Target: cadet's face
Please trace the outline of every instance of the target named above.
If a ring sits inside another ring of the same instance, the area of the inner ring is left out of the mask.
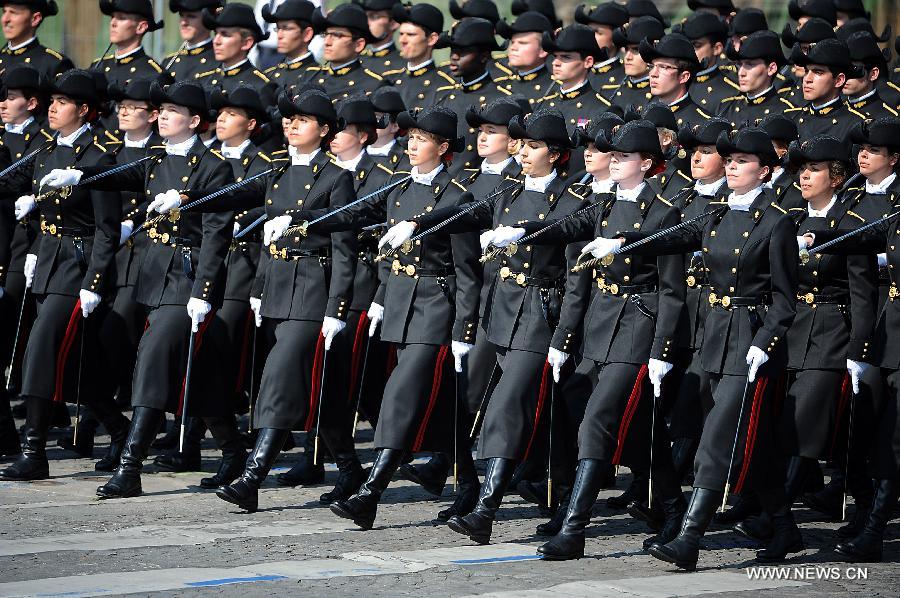
[[[362,149],[365,137],[358,129],[356,125],[350,124],[336,134],[330,143],[330,151],[342,159],[350,159],[358,155]]]
[[[362,49],[364,49],[365,43],[362,39],[354,39],[353,34],[347,29],[334,27],[330,27],[325,31],[324,40],[323,53],[325,60],[339,65],[353,60]]]
[[[636,44],[626,46],[623,58],[623,65],[625,74],[632,77],[641,77],[647,74],[648,66],[641,57],[639,51],[639,46]]]
[[[185,107],[170,103],[163,103],[160,107],[158,122],[158,126],[160,135],[165,138],[178,139],[191,133],[192,125],[194,129],[199,123],[199,117],[191,115],[188,109]]]
[[[858,158],[858,162],[860,173],[867,177],[874,174],[880,174],[890,171],[897,163],[898,155],[889,153],[887,147],[880,147],[867,144],[863,144],[859,146]]]
[[[485,62],[482,58],[482,54],[477,49],[471,48],[463,48],[455,47],[451,49],[449,69],[454,76],[463,78],[465,80],[472,76],[477,75],[482,73]]]
[[[399,28],[399,38],[398,42],[401,56],[407,60],[414,60],[427,54],[429,48],[428,37],[423,29],[410,23],[402,23]]]
[[[582,79],[587,71],[593,65],[593,58],[583,59],[579,53],[575,52],[555,52],[552,64],[553,78],[559,81],[566,82],[573,82]]]
[[[2,21],[3,36],[8,40],[17,40],[26,35],[30,35],[32,31],[40,23],[40,17],[29,9],[21,5],[8,4],[3,6]]]
[[[397,25],[391,17],[391,12],[387,10],[380,10],[378,11],[366,11],[368,19],[368,24],[370,32],[376,39],[381,40],[386,39],[396,29]]]
[[[594,33],[597,43],[600,48],[615,49],[612,39],[613,28],[607,25],[591,23],[590,26]]]
[[[769,171],[768,167],[761,165],[759,159],[756,155],[738,152],[730,155],[726,160],[726,172],[727,184],[730,189],[740,194],[748,192],[763,183]]]
[[[650,79],[649,79],[651,94],[655,96],[667,96],[676,92],[688,76],[686,72],[678,70],[678,67],[674,60],[660,59],[655,59],[650,66]]]
[[[118,114],[119,128],[124,131],[141,131],[146,129],[158,116],[158,112],[150,107],[146,102],[127,99],[122,101],[118,105]]]
[[[642,159],[640,153],[634,152],[618,152],[614,151],[609,154],[611,156],[609,169],[610,173],[610,178],[614,181],[619,182],[632,180],[643,176],[649,169],[652,164],[650,160]]]
[[[87,107],[79,104],[72,99],[66,96],[53,94],[48,111],[48,123],[51,129],[58,131],[64,131],[73,130],[81,125],[81,118],[87,111]]]
[[[583,152],[586,171],[593,175],[601,175],[606,176],[609,170],[609,166],[611,161],[611,154],[607,152],[603,152],[599,151],[594,143],[589,143]]]
[[[243,142],[244,138],[251,132],[252,128],[255,124],[255,119],[250,118],[245,110],[233,107],[226,107],[219,111],[216,123],[216,137],[223,142],[229,142],[230,145],[236,145],[231,143],[232,140],[239,140],[238,144]]]
[[[847,78],[845,83],[842,89],[842,93],[846,96],[856,96],[861,95],[871,90],[880,75],[880,69],[876,67],[869,69],[860,63],[854,63],[855,66],[863,72],[863,76],[859,78]]]
[[[526,139],[520,151],[522,170],[524,174],[534,177],[540,177],[548,175],[553,167],[553,162],[550,150],[546,143],[541,141]]]
[[[133,40],[139,35],[146,32],[148,24],[146,20],[140,19],[135,15],[121,12],[113,12],[109,25],[109,33],[110,41],[114,44],[126,43]]]
[[[842,88],[846,78],[842,74],[835,77],[830,70],[823,66],[813,64],[806,67],[802,82],[802,88],[804,100],[813,102],[822,99],[828,98],[838,90]]]
[[[276,28],[277,48],[278,53],[283,54],[290,54],[299,50],[308,43],[307,33],[310,28],[302,28],[296,21],[279,21]]]
[[[29,115],[28,106],[28,101],[20,90],[8,90],[6,100],[0,101],[0,121],[7,123],[17,124],[22,122],[27,119]]]
[[[834,190],[829,172],[829,162],[809,162],[803,164],[800,170],[799,175],[800,185],[802,197],[807,200],[812,200],[826,196],[832,195]]]
[[[216,61],[228,63],[240,58],[244,52],[248,51],[252,45],[252,38],[245,38],[242,33],[238,28],[230,27],[225,27],[216,29],[213,41],[213,50]]]
[[[707,61],[706,65],[712,65],[718,57],[722,50],[721,44],[713,44],[710,39],[705,37],[692,41],[696,56],[701,63],[705,60]]]
[[[411,165],[415,166],[432,164],[440,159],[442,153],[440,148],[446,148],[446,143],[440,144],[432,136],[421,130],[411,128],[407,148],[407,153]]]
[[[289,127],[286,130],[289,145],[296,148],[301,149],[305,153],[309,153],[319,146],[322,140],[328,133],[328,126],[320,126],[315,118],[307,115],[297,115],[291,119]]]
[[[536,67],[545,62],[548,54],[541,48],[541,34],[537,32],[516,33],[511,38],[508,50],[508,61],[511,67],[521,70],[529,70]]]
[[[725,166],[723,158],[718,154],[714,145],[701,145],[696,148],[692,154],[691,159],[691,175],[694,179],[707,182],[711,182],[720,179],[725,173]]]
[[[477,149],[479,157],[499,156],[507,153],[510,139],[508,133],[507,127],[490,124],[482,124],[479,128],[479,132],[477,138]]]
[[[754,59],[752,60],[741,60],[736,63],[736,67],[738,71],[738,82],[740,90],[745,93],[751,94],[763,91],[768,85],[772,70],[762,59]],[[776,68],[774,63],[771,65]]]
[[[179,13],[179,31],[181,39],[190,43],[201,41],[208,36],[209,32],[203,25],[201,12],[197,11],[184,11]]]

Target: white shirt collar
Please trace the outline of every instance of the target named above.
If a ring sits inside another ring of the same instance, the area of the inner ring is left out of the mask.
[[[462,84],[464,86],[469,86],[479,82],[480,81],[484,79],[489,75],[488,71],[485,71],[482,75],[470,81],[463,81]]]
[[[686,100],[689,96],[689,95],[690,94],[686,93],[674,101],[668,104],[669,107],[675,106],[681,102]]]
[[[727,201],[728,205],[731,210],[744,211],[749,211],[750,207],[755,200],[763,191],[762,186],[759,186],[742,195],[736,194],[732,191],[728,196]]]
[[[772,84],[764,90],[758,93],[751,95],[746,95],[746,96],[748,100],[752,100],[762,96],[766,94],[771,90],[773,89],[773,88]]]
[[[184,142],[172,144],[167,141],[165,144],[165,150],[167,155],[185,157],[198,139],[198,135],[194,135]]]
[[[383,157],[388,156],[396,143],[395,139],[390,141],[390,142],[381,147],[367,146],[366,151],[369,155]]]
[[[427,66],[433,63],[433,59],[429,59],[417,65],[411,65],[407,64],[407,71],[415,71]]]
[[[505,160],[501,162],[494,164],[489,164],[486,160],[482,161],[480,168],[481,172],[485,174],[500,175],[503,171],[512,161],[512,157],[510,157]]]
[[[77,138],[92,127],[88,123],[84,123],[81,127],[71,134],[65,137],[61,136],[57,137],[56,143],[60,146],[72,147]]]
[[[392,38],[385,43],[379,46],[373,47],[370,49],[374,52],[377,52],[381,50],[385,49],[391,46],[394,42]]]
[[[336,157],[334,161],[337,165],[345,170],[352,172],[355,172],[363,156],[365,155],[365,151],[360,151],[356,157],[350,159],[345,161],[340,159]]]
[[[773,189],[776,181],[781,175],[784,171],[783,167],[779,166],[773,167],[772,173],[768,181],[762,185],[764,188]]]
[[[420,173],[417,166],[413,167],[410,172],[413,182],[424,185],[430,186],[435,178],[443,169],[443,164],[439,164],[436,168],[429,172],[425,173]]]
[[[339,65],[331,65],[331,69],[335,71],[339,70],[352,64],[356,62],[357,62],[358,58],[354,58],[354,59]]]
[[[249,62],[249,58],[246,58],[233,65],[226,67],[223,63],[220,67],[224,70],[231,70],[243,66],[244,64]]]
[[[320,149],[317,149],[308,154],[299,153],[295,147],[289,145],[288,151],[291,158],[291,162],[292,166],[309,166],[314,157],[319,153]]]
[[[831,105],[840,101],[841,97],[839,96],[825,103],[820,105],[810,104],[814,110],[820,110]]]
[[[212,43],[213,39],[214,38],[210,37],[202,41],[195,44],[189,44],[184,47],[186,51],[192,50]]]
[[[897,173],[892,173],[878,184],[872,184],[867,180],[865,185],[866,193],[872,195],[885,195],[889,186],[894,182],[897,176]]]
[[[21,135],[26,127],[34,121],[34,117],[30,115],[30,117],[20,124],[16,125],[17,124],[7,123],[5,126],[5,131],[8,133],[17,134]]]
[[[616,61],[620,59],[618,55],[616,55],[602,62],[596,63],[595,64],[593,68],[595,69],[603,67]]]
[[[285,61],[286,64],[291,64],[304,60],[312,54],[311,50],[307,52],[300,56],[296,57],[296,58]]]
[[[623,201],[636,202],[638,196],[644,189],[647,183],[643,181],[640,185],[630,190],[624,190],[617,186],[616,189],[616,195],[617,201]]]
[[[524,185],[525,191],[535,191],[544,193],[551,182],[557,178],[557,173],[555,169],[548,174],[542,177],[533,177],[526,175]]]
[[[517,71],[518,76],[526,76],[536,72],[547,66],[543,63],[538,66],[532,69],[525,71]]]
[[[853,102],[858,102],[866,99],[872,96],[876,93],[877,89],[873,88],[872,90],[867,93],[857,97],[847,97],[848,101]]]
[[[711,183],[705,184],[698,181],[695,182],[694,188],[697,193],[702,196],[710,197],[714,196],[726,181],[726,177],[723,177]]]
[[[833,207],[836,202],[836,197],[837,196],[833,195],[829,203],[821,210],[814,210],[809,203],[807,207],[809,217],[814,218],[814,217],[825,218],[830,209]]]
[[[226,159],[240,159],[244,151],[251,143],[250,139],[247,139],[237,146],[228,146],[223,142],[221,146],[221,152]]]
[[[580,89],[589,83],[588,79],[585,80],[578,84],[568,89],[564,89],[562,85],[560,85],[560,93],[563,94],[569,93]]]
[[[140,44],[139,46],[130,51],[123,54],[114,53],[114,57],[116,60],[120,60],[134,54],[138,52],[143,48]]]
[[[596,194],[604,193],[608,193],[612,190],[614,183],[611,178],[600,180],[594,178],[591,183],[592,192]]]
[[[33,36],[33,37],[22,43],[17,45],[7,44],[8,50],[13,51],[19,49],[26,46],[31,43],[37,38]]]
[[[124,147],[129,148],[145,148],[153,132],[147,134],[147,136],[140,140],[132,140],[127,132],[125,135],[124,140]]]

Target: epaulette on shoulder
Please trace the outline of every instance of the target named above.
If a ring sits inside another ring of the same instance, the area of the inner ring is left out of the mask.
[[[616,89],[621,85],[617,84],[605,84],[601,86],[602,91],[603,90],[611,90]]]
[[[107,151],[104,145],[101,144],[95,140],[94,141],[93,143],[101,152],[106,153]]]
[[[64,59],[64,56],[60,53],[55,50],[48,48],[44,48],[47,54],[52,56],[60,60]]]
[[[148,61],[148,65],[152,68],[158,73],[162,73],[162,67],[155,62],[155,61],[151,59],[149,60]]]
[[[497,77],[494,81],[495,83],[499,83],[504,82],[510,79],[510,77],[508,76],[500,76],[502,77]]]
[[[898,111],[893,108],[885,102],[882,102],[883,107],[893,116],[898,116]]]
[[[512,71],[507,67],[502,64],[498,61],[494,61],[494,66],[501,71],[510,75],[512,74]],[[505,58],[505,56],[501,56],[500,58]]]
[[[104,141],[104,146],[115,145],[121,145],[123,142],[119,140],[108,140]]]
[[[566,191],[580,200],[584,200],[587,196],[587,194],[582,195],[577,193],[573,190],[574,185],[568,187]]]
[[[289,151],[286,149],[278,149],[280,150],[275,150],[271,152],[270,151],[270,156],[274,156],[277,154],[285,154]]]
[[[538,102],[542,102],[559,97],[559,93],[554,93],[543,97],[538,100]]]
[[[789,208],[788,211],[791,212],[800,211],[804,211],[807,209],[805,208],[799,207],[795,207],[793,208]]]
[[[770,206],[775,208],[781,212],[781,213],[786,215],[788,212],[783,208],[773,201],[770,205]]]
[[[696,109],[697,113],[704,117],[708,119],[712,117],[699,108]]]
[[[307,70],[316,71],[320,71],[324,69],[320,66],[312,66]]]
[[[382,76],[367,68],[364,68],[364,72],[370,76],[371,77],[379,81],[380,81],[384,80]]]
[[[48,140],[52,140],[54,139],[53,135],[52,135],[43,129],[40,129],[40,133]]]
[[[496,89],[504,94],[509,96],[513,95],[513,92],[505,88],[498,85],[497,84]]]
[[[731,86],[736,90],[740,90],[740,89],[739,85],[727,77],[723,77],[724,82]]]
[[[442,77],[448,81],[449,82],[454,84],[455,86],[456,82],[452,76],[445,72],[438,70],[438,75]]]
[[[727,201],[711,201],[710,200],[709,205],[728,205]]]
[[[195,78],[200,78],[210,76],[217,72],[218,70],[217,68],[208,71],[200,72],[195,75]]]
[[[467,188],[454,178],[454,179],[451,180],[451,183],[456,185],[457,187],[463,191],[467,191]]]
[[[453,85],[444,86],[437,88],[437,91],[447,91],[451,90],[456,89],[457,85],[453,83]]]
[[[165,149],[167,145],[163,144],[158,144],[160,145],[154,145],[149,148],[151,149]]]
[[[114,142],[121,142],[118,138],[107,130],[103,130],[106,137],[110,140]]]
[[[262,80],[266,83],[270,82],[269,78],[262,72],[257,69],[253,69],[253,74]]]
[[[867,120],[868,117],[864,114],[848,106],[848,111],[853,114],[857,116],[863,120]]]
[[[686,181],[693,182],[693,179],[685,174],[680,170],[676,170],[676,173],[686,180]]]
[[[607,106],[611,106],[611,102],[604,97],[599,93],[595,94],[596,99]]]
[[[464,168],[463,170],[471,172],[480,172],[480,168]]]
[[[376,167],[380,168],[386,172],[391,175],[392,175],[396,173],[392,170],[388,168],[379,162],[377,164],[376,162]]]
[[[737,101],[743,99],[744,96],[740,95],[736,95],[738,96],[732,96],[724,98],[719,102],[721,103]]]
[[[272,158],[271,162],[286,162],[290,161],[290,158],[288,157],[279,157],[277,158]]]
[[[785,93],[789,93],[792,92],[793,88],[792,86],[785,86],[780,88],[775,92],[779,94]]]
[[[273,72],[279,68],[283,63],[280,63],[273,66],[266,68],[263,72],[267,74]]]
[[[401,170],[397,170],[393,172],[395,173],[394,174],[408,175],[411,174],[410,171]]]
[[[794,108],[789,108],[784,110],[784,113],[801,111],[804,109],[801,107],[792,107]]]
[[[858,214],[851,210],[848,210],[846,214],[850,216],[852,216],[858,219],[863,222],[865,222],[865,218],[864,218]]]
[[[406,70],[402,68],[400,69],[394,69],[382,72],[382,77],[394,76],[399,74],[405,71]]]
[[[798,191],[802,191],[803,190],[801,188],[797,182],[793,182],[792,184],[794,188],[798,190]]]
[[[214,155],[219,158],[219,159],[224,161],[226,159],[223,154],[222,155],[220,151],[211,148],[209,151]]]
[[[666,205],[670,207],[674,207],[673,204],[664,197],[661,195],[657,194],[656,197],[657,199]]]
[[[798,109],[794,104],[787,99],[785,98],[780,98],[782,97],[778,98],[781,102],[788,106],[788,108],[784,110],[787,111],[793,109]]]
[[[266,161],[271,163],[272,159],[267,155],[263,152],[261,151],[257,153],[257,156]]]

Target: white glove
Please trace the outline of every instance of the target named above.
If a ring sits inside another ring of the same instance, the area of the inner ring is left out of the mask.
[[[26,288],[31,288],[37,263],[37,255],[33,254],[27,254],[25,259],[23,271],[26,279]]]
[[[474,346],[473,344],[457,341],[451,341],[451,350],[454,357],[455,370],[458,374],[462,372],[462,358],[469,353]]]
[[[403,221],[390,227],[378,242],[379,250],[387,244],[393,249],[399,247],[411,238],[416,228],[416,223],[408,221]]]
[[[493,239],[495,231],[491,229],[481,233],[480,238],[480,243],[482,251],[484,251],[493,243]]]
[[[560,378],[561,369],[569,357],[569,354],[558,350],[552,347],[548,348],[547,362],[551,365],[554,381],[558,383]]]
[[[324,337],[324,346],[326,351],[330,350],[334,337],[346,327],[346,322],[336,318],[325,316],[323,320],[322,330],[322,334]]]
[[[762,365],[768,361],[769,357],[763,350],[755,346],[751,346],[746,357],[746,362],[749,366],[748,377],[748,381],[751,382],[755,381],[757,372]]]
[[[492,244],[497,247],[505,247],[510,244],[517,242],[524,236],[526,232],[524,228],[516,228],[501,225],[493,231],[493,235]]]
[[[659,360],[651,357],[648,362],[648,376],[654,388],[654,397],[660,397],[661,393],[661,386],[663,378],[673,369],[673,364],[665,361]]]
[[[192,332],[197,332],[201,323],[203,322],[206,316],[211,310],[211,304],[203,300],[191,297],[186,305],[187,312],[192,322]]]
[[[623,243],[622,240],[599,237],[584,246],[581,252],[582,255],[590,253],[596,258],[600,259],[612,253],[621,247]]]
[[[379,324],[383,320],[384,309],[381,305],[373,302],[369,307],[367,311],[367,315],[370,321],[369,330],[369,336],[373,337]]]
[[[807,238],[803,236],[797,236],[796,239],[798,246],[798,251],[801,252],[807,249],[808,249],[807,240]]]
[[[125,244],[130,237],[133,231],[134,225],[133,220],[126,220],[120,223],[120,245]]]
[[[94,311],[101,301],[100,295],[89,290],[81,289],[79,292],[79,297],[81,302],[81,306],[83,317],[86,318]]]
[[[860,380],[862,376],[869,367],[872,367],[868,363],[847,359],[846,363],[848,372],[850,374],[853,393],[858,394],[860,390]]]
[[[15,217],[18,221],[23,218],[36,208],[36,201],[34,195],[25,195],[20,197],[16,200],[14,205]]]
[[[177,208],[181,205],[181,195],[179,191],[171,189],[163,193],[158,193],[153,200],[148,206],[147,210],[148,212],[155,211],[161,214],[165,214]]]
[[[39,187],[61,188],[61,187],[77,185],[80,181],[83,175],[82,170],[72,169],[53,169],[48,174],[43,177],[39,183]]]
[[[888,259],[886,253],[877,253],[877,264],[879,268],[886,267],[888,266]]]
[[[287,215],[282,215],[266,221],[263,226],[264,234],[264,244],[267,245],[279,239],[287,228],[290,226],[291,220],[291,216]]]
[[[251,308],[254,314],[255,324],[257,328],[261,327],[262,323],[261,308],[261,298],[254,297],[250,297],[249,302]]]
[[[241,229],[241,225],[238,222],[234,222],[233,229],[233,236],[236,236]]]

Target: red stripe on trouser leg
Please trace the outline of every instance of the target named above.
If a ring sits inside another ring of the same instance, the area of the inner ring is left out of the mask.
[[[834,451],[836,446],[843,417],[848,403],[850,399],[851,389],[852,388],[849,373],[845,373],[842,380],[841,388],[834,426],[829,448],[829,460],[833,458]],[[848,431],[849,434],[849,426]]]
[[[204,333],[212,320],[216,310],[212,309],[207,315],[202,323],[200,324],[194,344],[194,350],[192,358],[195,358],[201,348],[204,335]],[[186,384],[186,377],[187,373],[185,369],[181,387],[176,415],[179,416],[182,414]]]
[[[741,470],[737,481],[734,488],[734,493],[740,493],[748,475],[753,453],[759,421],[759,415],[761,410],[763,397],[769,380],[768,377],[762,377],[758,379],[754,393],[747,433]]]
[[[615,452],[612,459],[612,463],[618,465],[620,461],[629,427],[640,400],[642,393],[644,379],[648,372],[648,368],[646,364],[641,366],[637,375],[635,382],[624,411],[617,436],[617,444]]]
[[[424,441],[425,434],[428,424],[439,394],[443,376],[443,370],[448,350],[448,346],[442,346],[438,354],[436,361],[433,378],[433,383],[426,410],[419,428],[412,448],[412,452],[419,451]]]
[[[64,402],[63,392],[65,365],[79,327],[81,304],[79,299],[75,305],[67,324],[66,330],[57,355],[55,377],[55,384],[52,402]]]
[[[254,321],[254,314],[252,310],[248,310],[245,322],[242,340],[242,347],[239,362],[239,370],[234,389],[235,394],[241,394],[246,377],[248,358],[252,336],[251,333],[252,329],[251,326]]]
[[[388,350],[387,354],[386,363],[385,379],[389,378],[394,368],[396,367],[397,363],[396,345],[393,343],[388,343]]]
[[[316,345],[311,377],[312,375],[308,415],[304,424],[304,431],[311,431],[313,425],[314,425],[322,381],[324,360],[324,337],[320,332]]]
[[[362,351],[363,341],[368,331],[367,312],[363,311],[360,315],[354,337],[351,353],[351,368],[349,389],[348,396],[348,402],[353,403],[354,398],[357,394],[356,390],[364,382],[359,378],[361,362],[363,355]]]
[[[549,362],[545,362],[542,373],[537,404],[532,432],[522,460],[523,461],[527,460],[538,430],[538,426],[548,390],[548,373],[550,370],[550,366]]]

